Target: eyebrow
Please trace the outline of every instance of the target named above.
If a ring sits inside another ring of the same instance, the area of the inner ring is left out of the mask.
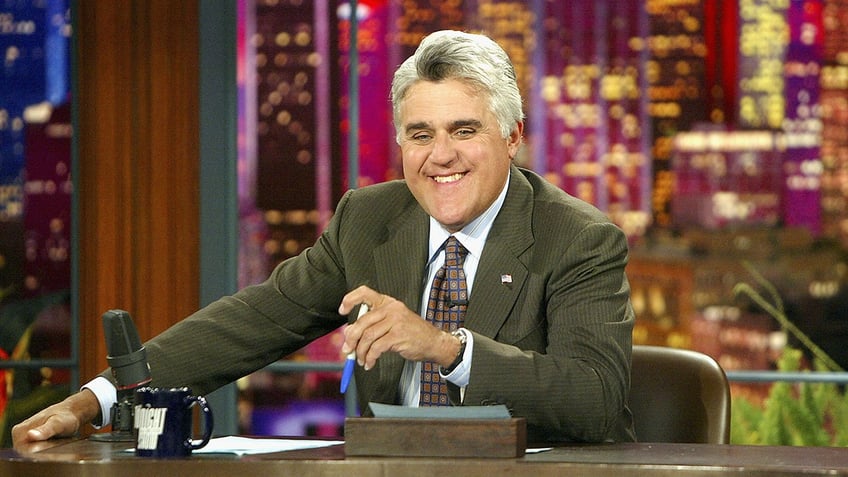
[[[451,130],[455,130],[464,127],[470,126],[479,128],[482,127],[482,122],[475,119],[460,119],[450,123],[449,128]],[[431,129],[432,127],[429,123],[422,121],[408,124],[405,128],[405,132],[410,133],[408,132],[425,129]]]

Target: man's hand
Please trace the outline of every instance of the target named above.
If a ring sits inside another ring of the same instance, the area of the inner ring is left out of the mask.
[[[84,389],[78,393],[70,396],[63,401],[48,407],[26,420],[13,427],[12,432],[13,444],[15,448],[34,442],[42,441],[55,437],[71,436],[77,433],[83,424],[92,421],[98,414],[100,409],[98,400],[92,392],[87,389]]]
[[[345,328],[342,355],[355,350],[358,363],[368,370],[372,368],[381,354],[388,351],[396,352],[406,359],[414,361],[432,361],[446,367],[452,363],[459,352],[461,346],[459,339],[437,328],[394,298],[380,294],[364,285],[346,294],[339,308],[340,314],[349,314],[358,304],[366,303],[371,310],[356,321]]]

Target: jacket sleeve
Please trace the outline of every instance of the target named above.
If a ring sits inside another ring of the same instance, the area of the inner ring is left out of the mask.
[[[223,297],[189,316],[146,343],[153,382],[157,386],[189,386],[197,393],[207,393],[263,367],[301,348],[319,337],[336,329],[347,321],[336,312],[342,297],[347,290],[341,253],[338,247],[338,228],[348,196],[344,197],[327,229],[310,249],[279,264],[262,284],[247,287],[230,296]]]

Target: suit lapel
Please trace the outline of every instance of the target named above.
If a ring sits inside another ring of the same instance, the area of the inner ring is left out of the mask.
[[[488,235],[475,278],[471,298],[465,319],[465,324],[467,328],[491,338],[495,336],[509,315],[523,287],[528,275],[527,267],[520,257],[534,242],[532,230],[533,195],[531,186],[517,168],[513,166],[511,170],[510,183],[506,199]]]

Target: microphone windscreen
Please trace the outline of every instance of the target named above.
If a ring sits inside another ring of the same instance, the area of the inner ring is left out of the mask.
[[[107,361],[112,370],[118,390],[130,389],[151,381],[150,370],[147,361],[146,351],[139,338],[138,333],[128,312],[121,310],[110,310],[102,315],[107,348]]]
[[[102,315],[106,343],[108,355],[114,357],[132,354],[142,348],[138,333],[128,312],[121,310],[110,310]]]

